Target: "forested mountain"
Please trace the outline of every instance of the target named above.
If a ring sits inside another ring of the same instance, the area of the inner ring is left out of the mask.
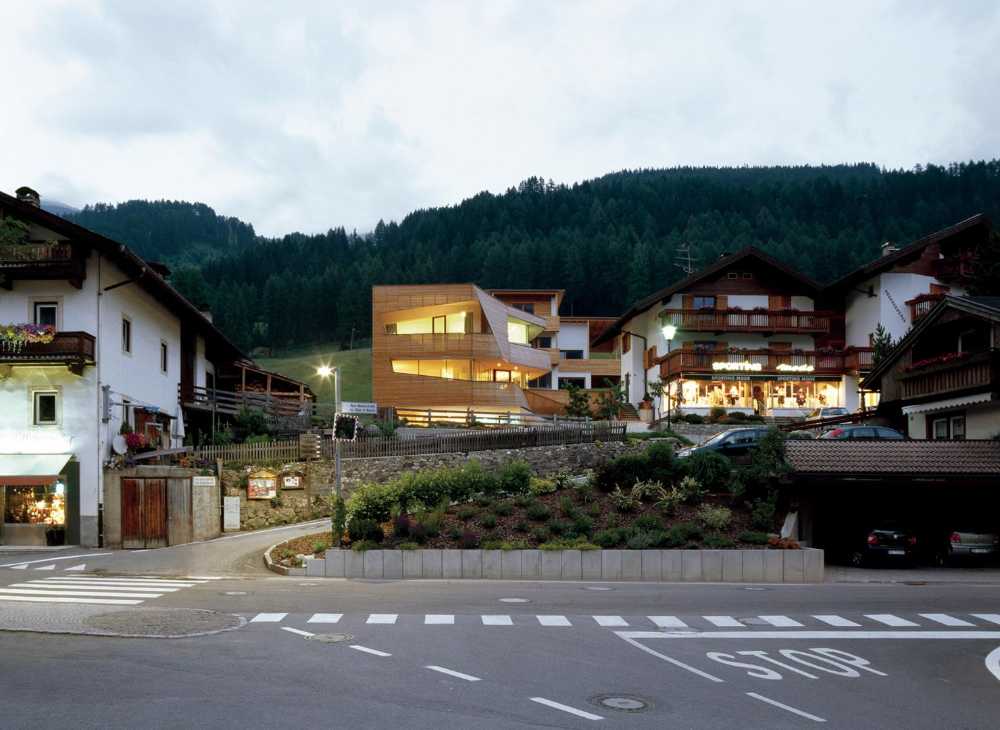
[[[905,243],[981,211],[1000,220],[1000,160],[890,172],[869,164],[822,167],[694,168],[625,171],[565,187],[534,177],[500,195],[481,193],[454,206],[415,211],[399,222],[379,223],[369,235],[348,234],[342,227],[317,235],[292,234],[276,239],[256,238],[250,225],[218,217],[206,206],[181,203],[136,201],[115,207],[93,206],[73,219],[129,244],[144,256],[177,261],[184,258],[204,263],[175,269],[174,283],[198,304],[211,308],[219,325],[244,347],[262,344],[277,346],[334,340],[346,343],[353,328],[362,339],[370,331],[370,286],[380,283],[475,282],[485,287],[566,288],[563,313],[617,315],[635,300],[683,276],[676,250],[688,243],[698,266],[707,264],[723,253],[753,244],[819,280],[827,282],[877,256],[882,241]]]

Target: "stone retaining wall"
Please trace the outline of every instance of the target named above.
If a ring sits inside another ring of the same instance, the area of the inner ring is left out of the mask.
[[[283,574],[319,577],[381,579],[591,580],[598,581],[819,583],[824,581],[824,552],[818,549],[806,548],[799,550],[605,550],[581,551],[423,549],[419,550],[371,550],[367,551],[329,550],[323,559],[306,558],[304,568],[283,569]]]

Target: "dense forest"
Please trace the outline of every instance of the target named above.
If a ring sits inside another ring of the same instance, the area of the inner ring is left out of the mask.
[[[273,239],[256,236],[250,224],[219,216],[205,205],[162,201],[90,206],[73,217],[77,222],[128,244],[143,256],[172,263],[174,284],[199,306],[212,310],[216,321],[239,345],[282,347],[318,342],[364,340],[370,331],[370,289],[373,284],[472,281],[484,287],[566,288],[563,314],[620,314],[631,302],[682,277],[680,246],[689,245],[695,266],[705,265],[724,253],[752,244],[819,280],[830,281],[878,255],[882,241],[905,243],[979,212],[1000,216],[1000,160],[886,171],[870,164],[818,167],[684,168],[619,172],[565,187],[534,177],[500,195],[481,193],[456,205],[415,211],[399,222],[379,223],[370,234],[349,233],[340,227],[315,236],[296,233]]]

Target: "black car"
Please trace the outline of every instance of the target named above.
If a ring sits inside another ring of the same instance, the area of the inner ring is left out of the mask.
[[[899,440],[906,439],[904,435],[898,431],[882,426],[874,426],[862,424],[847,424],[833,428],[818,437],[824,439],[847,440]]]
[[[909,565],[913,563],[917,553],[917,537],[911,528],[893,523],[882,523],[873,528],[842,531],[826,548],[833,557],[845,560],[852,566],[860,567],[875,564],[890,564]]]
[[[749,461],[751,451],[769,431],[767,427],[743,427],[728,430],[718,434],[700,445],[680,450],[676,455],[680,458],[685,458],[699,452],[708,451],[714,451],[737,461]]]

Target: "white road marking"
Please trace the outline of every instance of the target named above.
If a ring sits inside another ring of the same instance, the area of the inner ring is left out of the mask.
[[[482,625],[489,626],[509,626],[513,625],[512,618],[508,615],[481,615]]]
[[[183,576],[186,578],[191,580],[208,581],[224,580],[224,577],[216,576]]]
[[[467,674],[436,665],[428,665],[424,668],[434,671],[468,681],[472,682],[481,681],[481,679],[472,675]]]
[[[350,648],[358,651],[381,657],[386,657],[393,656],[389,653],[373,649],[359,645],[350,645]]]
[[[59,577],[44,578],[39,580],[81,583],[81,584],[90,583],[110,583],[125,584],[148,585],[161,585],[178,587],[183,588],[193,587],[201,584],[197,582],[162,579],[147,579],[114,577],[82,576],[63,576]]]
[[[599,626],[606,627],[627,627],[628,625],[627,621],[620,616],[593,616],[594,619]]]
[[[161,597],[162,594],[137,593],[131,592],[103,591],[71,590],[61,590],[57,589],[49,590],[18,588],[0,588],[0,599],[9,594],[17,595],[56,596],[97,597],[120,598],[137,598],[144,599]]]
[[[860,624],[837,615],[815,615],[814,618],[829,625],[839,627],[859,627]]]
[[[916,639],[973,640],[1000,639],[1000,630],[925,630],[911,631],[865,630],[856,631],[850,630],[837,631],[819,630],[788,630],[784,631],[716,631],[660,632],[624,631],[614,632],[624,640],[665,638],[670,639],[707,638],[730,639],[851,639]]]
[[[536,617],[540,625],[550,627],[567,627],[572,625],[566,617],[561,615],[538,615]]]
[[[428,625],[448,625],[456,623],[454,615],[436,615],[432,614],[430,615],[425,615],[425,619],[424,623]]]
[[[1000,624],[1000,614],[971,614],[973,617],[989,622],[996,624]]]
[[[730,616],[703,616],[704,619],[718,627],[744,627],[744,625],[734,618]]]
[[[1000,647],[990,652],[985,659],[985,663],[986,667],[994,677],[1000,680]]]
[[[686,628],[687,624],[675,616],[648,616],[649,620],[659,627],[664,628]]]
[[[175,588],[157,588],[149,587],[137,588],[129,586],[105,586],[101,585],[87,586],[82,586],[74,584],[51,583],[37,582],[30,582],[28,583],[17,583],[6,586],[9,588],[24,588],[49,590],[50,589],[57,589],[79,591],[96,591],[103,592],[105,589],[110,590],[128,590],[135,593],[158,597],[166,593],[180,590]]]
[[[250,623],[275,623],[280,622],[289,614],[285,613],[259,613],[250,620]]]
[[[34,570],[39,571],[48,571],[56,569],[54,564],[50,564],[48,565],[42,566],[35,568],[34,569]]]
[[[866,617],[880,623],[894,627],[915,627],[920,625],[892,614],[865,614]]]
[[[10,569],[17,570],[26,570],[28,566],[26,565],[14,565],[10,567],[12,568]]]
[[[112,553],[108,552],[106,553],[82,554],[53,557],[28,561],[16,561],[12,563],[0,565],[1,568],[11,567],[17,569],[24,569],[20,566],[25,566],[40,563],[47,563],[57,561],[84,558],[93,558],[102,556],[111,555]]]
[[[315,613],[306,623],[329,623],[334,624],[339,622],[344,615],[340,613]]]
[[[395,624],[398,618],[398,614],[370,614],[366,622],[368,624]]]
[[[920,616],[927,619],[941,624],[946,626],[961,627],[971,627],[975,624],[946,614],[932,613],[921,613]]]
[[[656,632],[615,632],[619,637],[624,639],[628,643],[643,651],[663,660],[673,665],[686,670],[696,675],[714,682],[720,683],[724,682],[724,680],[678,660],[658,652],[638,642],[632,636],[643,635],[636,638],[646,638],[659,637],[661,638],[667,635]]]
[[[802,627],[803,624],[784,615],[763,615],[758,618],[775,627]]]
[[[746,695],[750,697],[779,708],[806,719],[821,723],[826,721],[825,719],[774,700],[753,692],[747,692]]]
[[[530,700],[539,704],[577,716],[589,720],[600,720],[605,719],[601,716],[581,710],[550,700],[540,697],[531,697]]]
[[[305,631],[290,627],[279,627],[284,631],[298,635],[308,638],[314,636],[315,634]]]
[[[7,601],[37,602],[42,603],[71,603],[88,604],[111,605],[137,605],[142,603],[142,600],[111,599],[95,598],[83,598],[61,597],[53,596],[49,597],[33,596],[1,595],[0,600]]]
[[[63,569],[67,572],[80,571],[84,571],[86,567],[85,563],[74,566]]]

